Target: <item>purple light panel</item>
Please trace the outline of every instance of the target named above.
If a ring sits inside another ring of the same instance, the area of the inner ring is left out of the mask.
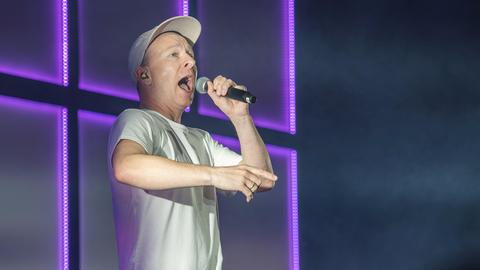
[[[294,0],[282,0],[276,5],[263,1],[258,2],[254,5],[249,5],[242,2],[231,3],[233,9],[252,16],[261,16],[262,20],[256,21],[256,25],[239,25],[222,14],[225,3],[199,0],[199,16],[204,28],[200,45],[200,62],[202,72],[213,73],[212,77],[220,73],[226,76],[237,76],[233,80],[238,80],[250,87],[251,91],[257,94],[258,100],[257,104],[250,107],[255,123],[259,126],[292,134],[296,134],[295,81],[295,35]],[[222,119],[228,119],[207,97],[200,98],[198,113]],[[217,43],[229,43],[229,50],[225,50],[215,47]],[[236,36],[241,36],[251,41],[247,43],[230,36],[233,30]],[[269,25],[278,17],[280,18],[276,27]],[[256,29],[256,31],[247,31],[243,29]],[[236,65],[225,63],[230,60]],[[267,5],[271,5],[271,9],[266,9]],[[251,42],[257,42],[253,48]],[[279,54],[272,58],[273,53]],[[269,32],[266,27],[271,27]],[[244,54],[242,58],[237,57]],[[275,47],[280,43],[280,47]],[[265,66],[268,62],[269,66]],[[269,82],[264,78],[268,78]]]
[[[3,1],[0,5],[0,32],[2,32],[2,41],[0,44],[0,72],[26,78],[57,84],[64,85],[68,84],[68,65],[66,51],[68,51],[68,40],[64,40],[68,33],[66,24],[67,0],[47,0],[37,1],[19,0],[14,2],[10,1]],[[32,31],[25,32],[28,29],[36,29]]]
[[[56,223],[56,264],[57,269],[68,269],[69,260],[68,239],[68,150],[67,109],[59,107],[54,105],[46,104],[15,98],[0,96],[0,103],[2,107],[12,107],[24,113],[30,113],[35,115],[52,114],[56,114],[57,123],[56,124],[57,129],[56,134],[56,155],[57,159],[56,164],[56,179],[55,183],[56,189],[56,215],[57,220]],[[23,199],[27,204],[31,197],[27,197]],[[40,135],[42,130],[35,129]],[[22,127],[22,122],[18,122],[18,126]],[[20,141],[23,134],[19,134]],[[44,243],[47,249],[49,244]],[[34,267],[42,267],[39,264]],[[39,177],[36,175],[30,177]],[[12,128],[15,129],[14,125]]]
[[[86,121],[98,123],[106,126],[111,127],[113,124],[116,118],[116,116],[92,112],[88,111],[80,110],[78,113],[79,119],[82,119],[82,121]]]
[[[128,73],[128,52],[134,40],[143,32],[153,27],[169,17],[179,15],[188,14],[188,0],[170,0],[166,1],[140,0],[135,2],[107,0],[98,1],[92,0],[80,0],[79,5],[79,49],[80,55],[79,64],[79,88],[83,90],[138,101],[138,97],[135,87]],[[137,13],[143,14],[139,17],[131,15]],[[110,8],[115,5],[115,9]]]
[[[283,147],[272,145],[266,145],[267,149],[272,156],[279,156],[287,158],[290,165],[288,168],[288,180],[287,204],[288,228],[288,238],[289,242],[288,247],[289,251],[289,270],[300,270],[299,257],[299,236],[298,229],[299,231],[298,208],[297,176],[297,153],[295,150]],[[212,135],[213,138],[231,149],[241,149],[238,140],[233,138],[217,135]]]
[[[78,111],[78,118],[79,150],[79,183],[78,187],[79,209],[79,257],[80,269],[90,270],[91,269],[118,269],[118,260],[115,237],[114,212],[112,204],[112,200],[108,170],[108,164],[106,156],[106,152],[108,141],[108,133],[116,117],[112,115],[108,115],[85,111]]]

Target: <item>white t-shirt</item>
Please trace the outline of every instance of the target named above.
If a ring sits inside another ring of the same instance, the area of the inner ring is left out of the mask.
[[[194,270],[221,270],[223,260],[218,226],[216,189],[210,186],[182,188],[166,190],[145,190],[120,183],[114,177],[112,172],[111,157],[116,146],[121,139],[129,139],[141,145],[149,155],[155,155],[182,162],[212,166],[227,166],[239,164],[241,156],[218,143],[206,131],[188,127],[170,120],[155,111],[144,109],[127,109],[119,115],[110,132],[108,150],[108,160],[114,210],[119,266],[120,270]]]

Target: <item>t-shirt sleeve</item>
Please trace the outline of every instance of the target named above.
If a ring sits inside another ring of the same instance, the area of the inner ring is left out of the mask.
[[[239,164],[242,160],[242,156],[233,151],[219,143],[219,142],[212,138],[210,134],[207,133],[207,142],[208,144],[213,157],[214,165],[214,167],[227,166],[233,166]]]
[[[114,150],[117,144],[123,139],[128,139],[133,141],[141,145],[145,150],[148,154],[152,154],[153,150],[153,139],[151,125],[151,120],[149,115],[144,112],[140,110],[128,109],[130,110],[126,110],[119,115],[112,128],[110,132],[109,141],[109,147],[108,152],[110,160]]]

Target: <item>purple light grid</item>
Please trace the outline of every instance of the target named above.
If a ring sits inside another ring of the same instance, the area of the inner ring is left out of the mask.
[[[90,81],[84,77],[80,82],[79,86],[82,90],[89,91],[110,96],[113,96],[126,99],[135,101],[139,101],[139,98],[137,94],[130,91],[132,89],[107,84],[98,82]],[[189,16],[189,0],[177,0],[177,15]],[[187,107],[184,112],[189,112],[191,107]],[[80,8],[80,14],[82,11]],[[62,1],[68,1],[64,0]]]
[[[68,110],[62,107],[61,112],[58,131],[59,131],[58,150],[59,148],[58,158],[59,170],[57,183],[58,190],[57,201],[59,214],[58,217],[58,226],[59,240],[58,247],[59,269],[68,270],[69,268],[69,218],[68,220],[69,212],[69,194],[68,190],[69,182],[68,173],[69,175],[68,166]]]
[[[57,201],[57,255],[58,269],[69,270],[69,257],[68,240],[69,236],[68,225],[68,162],[68,128],[67,109],[53,105],[4,96],[0,96],[0,103],[3,105],[30,110],[34,109],[37,112],[45,112],[58,111],[57,146]]]
[[[51,77],[51,76],[42,73],[35,69],[35,67],[15,66],[15,64],[6,64],[8,65],[4,65],[0,66],[0,73],[9,74],[15,76],[43,82],[55,84],[59,84],[59,78]],[[62,76],[58,75],[58,77]]]
[[[81,90],[86,91],[97,93],[109,96],[112,96],[135,101],[139,101],[139,97],[136,93],[131,91],[131,87],[120,87],[117,85],[96,81],[95,79],[83,77],[79,74],[79,79],[78,86]],[[78,7],[79,27],[78,31],[79,45],[79,50],[80,58],[85,54],[83,51],[84,46],[82,42],[85,39],[84,34],[85,30],[84,30],[81,22],[87,17],[84,10],[84,2],[88,2],[85,0],[79,2]],[[79,64],[79,68],[80,72],[86,70],[84,60],[80,59]]]
[[[78,118],[81,119],[87,120],[98,123],[101,123],[107,126],[111,126],[114,122],[117,116],[105,114],[88,111],[83,110],[79,110],[78,113]]]
[[[260,116],[253,116],[255,123],[259,126],[280,131],[288,132],[293,135],[296,134],[296,94],[295,59],[295,19],[294,15],[295,11],[295,0],[282,0],[282,5],[284,9],[283,14],[283,22],[282,20],[283,34],[282,39],[284,47],[282,56],[284,65],[283,69],[284,91],[286,94],[286,99],[284,104],[281,104],[286,107],[281,110],[286,114],[287,123],[278,123],[269,119],[264,118]],[[203,106],[199,106],[198,112],[203,115],[209,116],[226,120],[227,118],[224,114],[219,111]]]
[[[0,95],[0,104],[8,106],[11,106],[28,110],[32,110],[33,109],[37,112],[51,112],[52,110],[56,110],[59,108],[58,106],[45,103],[18,98],[14,97],[4,96]]]
[[[289,249],[289,263],[290,261],[289,269],[294,270],[300,270],[299,257],[300,259],[299,250],[299,235],[298,204],[297,173],[297,151],[292,149],[273,145],[267,145],[266,146],[269,153],[283,156],[287,156],[290,166],[288,170],[289,179],[288,192],[288,207]],[[212,134],[213,138],[226,146],[238,148],[240,147],[239,141],[233,138],[219,135]]]
[[[285,123],[277,123],[268,119],[264,118],[264,117],[252,115],[252,119],[253,118],[256,125],[258,126],[267,128],[280,131],[287,131]],[[212,117],[221,119],[228,120],[227,116],[218,110],[214,110],[204,106],[199,106],[198,110],[199,114]]]
[[[132,89],[128,88],[123,88],[118,86],[108,85],[104,83],[87,81],[86,79],[83,79],[79,86],[82,90],[93,92],[105,95],[117,97],[121,98],[135,101],[139,101],[139,98],[135,91],[135,93],[128,92]]]
[[[54,28],[56,29],[56,40],[54,41],[56,54],[56,59],[52,60],[58,63],[57,72],[56,76],[52,77],[51,75],[46,74],[34,67],[18,66],[14,63],[9,63],[0,65],[0,73],[11,74],[11,75],[49,83],[57,84],[62,83],[63,86],[68,86],[68,15],[67,0],[54,0],[54,13],[56,16]]]

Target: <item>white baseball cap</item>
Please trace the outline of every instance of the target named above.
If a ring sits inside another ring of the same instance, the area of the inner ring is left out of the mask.
[[[165,32],[176,32],[188,39],[194,44],[197,40],[201,32],[201,23],[196,19],[189,16],[175,16],[164,21],[152,29],[140,35],[135,41],[130,49],[128,61],[128,67],[132,80],[136,82],[136,76],[135,72],[136,68],[142,64],[147,48],[156,37]]]

